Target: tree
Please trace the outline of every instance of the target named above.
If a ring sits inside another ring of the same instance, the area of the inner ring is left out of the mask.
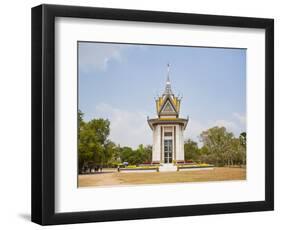
[[[184,152],[185,160],[191,160],[196,161],[199,157],[199,151],[197,142],[194,141],[190,139],[189,138],[186,142],[185,140],[184,147]]]
[[[239,137],[241,146],[243,147],[240,152],[240,155],[242,163],[244,166],[246,163],[246,153],[247,137],[246,132],[242,132]]]
[[[240,141],[241,145],[244,145],[242,146],[246,147],[246,138],[247,140],[246,136],[246,132],[242,132],[239,136]]]
[[[104,145],[110,133],[110,123],[108,119],[103,119],[99,118],[101,119],[96,119],[90,120],[87,124],[87,129],[92,131],[95,137],[95,141],[96,141],[102,145]]]
[[[225,165],[228,160],[230,156],[231,141],[234,136],[231,132],[227,132],[225,127],[214,127],[202,132],[200,135],[201,140],[206,148],[209,154],[209,158],[212,158],[212,160],[215,165]]]
[[[144,162],[141,163],[147,162],[151,162],[152,160],[152,146],[150,145],[146,145],[144,148]]]
[[[79,171],[81,172],[85,163],[91,161],[95,164],[102,165],[108,160],[107,156],[110,152],[108,147],[106,152],[106,143],[109,145],[110,144],[106,142],[109,135],[110,131],[110,121],[103,119],[94,119],[88,122],[83,122],[83,115],[80,110],[78,113],[79,129],[78,139],[79,165]]]
[[[83,124],[83,119],[84,113],[82,113],[82,112],[79,108],[78,113],[78,118],[79,126],[82,122]]]
[[[133,159],[131,159],[133,155],[133,149],[129,147],[124,147],[122,148],[121,149],[120,155],[121,161],[122,162],[127,162],[131,163],[131,160]]]
[[[234,165],[246,165],[246,133],[241,133],[239,138],[235,138],[233,134],[227,131],[225,127],[214,127],[202,132],[200,136],[202,143],[203,141],[203,146],[200,150],[200,160],[207,163],[211,163],[220,166],[229,165],[227,166]]]
[[[85,123],[83,120],[83,118],[84,114],[80,111],[82,110],[78,110],[78,140],[80,137],[80,132],[83,127],[83,126]]]
[[[111,159],[109,159],[107,163],[109,167],[117,167],[121,162],[122,164],[121,159],[121,155],[122,147],[121,149],[120,145],[115,145],[114,143],[115,147],[111,150],[113,150],[112,153]]]
[[[111,165],[115,163],[116,163],[116,158],[115,154],[116,150],[117,147],[116,147],[115,143],[109,140],[107,140],[104,146],[104,153],[102,159],[102,165],[106,165],[111,164]]]
[[[152,146],[150,145],[145,146],[141,144],[142,145],[139,145],[137,149],[133,150],[133,149],[129,147],[125,147],[121,148],[121,152],[120,157],[122,162],[127,162],[131,165],[136,165],[141,164],[145,162],[151,162],[152,156]]]
[[[145,146],[142,144],[138,146],[138,147],[134,152],[134,156],[135,157],[131,158],[131,162],[132,160],[134,164],[140,164],[146,162],[151,162],[152,158],[152,146],[148,145],[149,146]]]

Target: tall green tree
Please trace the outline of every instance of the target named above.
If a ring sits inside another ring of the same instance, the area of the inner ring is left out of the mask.
[[[128,163],[132,164],[132,159],[134,156],[133,157],[134,152],[132,148],[126,146],[121,148],[120,156],[121,162],[130,162]]]
[[[199,151],[197,142],[194,141],[190,139],[189,139],[185,141],[184,146],[184,151],[185,161],[191,160],[195,161],[198,160],[199,156]]]
[[[226,160],[228,159],[230,152],[231,145],[231,141],[234,136],[233,133],[227,131],[225,127],[214,127],[202,132],[200,135],[201,141],[202,141],[204,146],[207,150],[209,154],[209,158],[212,158],[212,163],[213,163],[217,165],[224,165]]]
[[[242,146],[246,147],[247,138],[246,137],[246,132],[242,132],[239,136],[240,141],[241,145],[244,145]]]
[[[84,122],[82,113],[78,115],[79,127],[79,133],[78,137],[79,137],[78,143],[79,161],[79,169],[81,172],[83,165],[87,162],[91,161],[95,164],[99,164],[100,165],[104,164],[108,160],[107,156],[109,153],[108,147],[106,150],[106,142],[110,132],[110,121],[103,119],[93,119],[88,122]]]
[[[152,145],[146,145],[144,148],[144,161],[141,163],[147,162],[151,162],[152,160]]]
[[[80,131],[82,130],[83,126],[85,123],[83,120],[83,117],[84,115],[81,110],[78,110],[78,141],[80,137]]]
[[[240,157],[243,165],[247,164],[246,163],[246,152],[247,146],[246,148],[247,144],[247,136],[246,132],[242,132],[239,137],[240,141],[241,144],[243,148],[241,149],[240,153]]]
[[[148,145],[149,146],[145,146],[142,144],[138,146],[138,147],[134,152],[134,154],[131,160],[133,163],[134,164],[141,164],[147,162],[151,162],[152,156],[152,146]]]
[[[109,140],[107,140],[104,145],[104,153],[102,159],[102,165],[109,165],[109,164],[111,165],[117,162],[113,161],[116,159],[117,145],[116,147],[115,143]]]

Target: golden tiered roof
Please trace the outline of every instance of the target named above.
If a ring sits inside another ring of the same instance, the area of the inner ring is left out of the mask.
[[[159,118],[151,119],[148,118],[148,122],[152,130],[154,125],[163,124],[180,124],[185,129],[188,122],[188,117],[187,119],[179,118],[180,108],[181,99],[173,94],[171,87],[171,84],[169,74],[169,64],[168,67],[168,71],[165,89],[162,95],[155,99],[156,105],[156,109],[158,117]]]
[[[162,110],[164,109],[166,103],[169,101],[171,104],[176,114],[176,116],[178,116],[180,111],[180,104],[181,100],[173,95],[167,95],[163,94],[162,97],[158,97],[156,100],[156,107],[157,113],[160,117],[161,113],[166,112]]]
[[[161,117],[161,115],[170,115],[178,117],[180,109],[180,104],[181,100],[173,94],[171,87],[171,85],[169,73],[169,63],[168,66],[168,70],[166,84],[165,89],[161,97],[160,95],[156,100],[156,108],[158,116]]]

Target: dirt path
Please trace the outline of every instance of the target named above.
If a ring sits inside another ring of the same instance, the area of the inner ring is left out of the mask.
[[[120,184],[120,180],[116,177],[114,176],[115,172],[114,173],[110,172],[105,172],[107,173],[102,173],[83,175],[79,175],[79,187],[96,186],[101,186],[116,185]]]

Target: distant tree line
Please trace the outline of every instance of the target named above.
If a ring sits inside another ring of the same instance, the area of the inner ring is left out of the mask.
[[[94,168],[115,167],[123,162],[127,162],[134,165],[139,164],[146,162],[151,162],[152,152],[152,146],[150,145],[145,146],[141,144],[137,149],[133,149],[130,147],[121,147],[113,142],[108,138],[110,133],[110,121],[106,119],[93,119],[87,122],[83,120],[83,114],[80,110],[78,113],[78,161],[79,173],[83,172],[85,168],[89,167]]]
[[[136,165],[152,161],[152,146],[140,144],[137,149],[133,149],[130,147],[121,147],[109,139],[110,129],[110,121],[107,119],[93,119],[87,122],[83,120],[83,114],[80,110],[78,113],[78,161],[79,173],[82,173],[86,167],[100,168],[107,167],[116,167],[123,162],[127,162],[132,165]],[[200,148],[197,142],[190,139],[185,141],[184,146],[185,161],[189,161],[201,163],[209,163],[218,166],[246,165],[246,134],[244,131],[237,139],[232,133],[227,131],[225,127],[214,127],[200,133],[200,141],[204,144]]]
[[[186,140],[184,145],[185,159],[187,161],[192,161],[213,164],[217,166],[229,166],[240,165],[238,166],[246,165],[246,133],[243,131],[237,139],[232,133],[227,131],[225,127],[214,127],[204,131],[200,135],[200,140],[204,145],[199,149],[197,142],[190,139]]]

